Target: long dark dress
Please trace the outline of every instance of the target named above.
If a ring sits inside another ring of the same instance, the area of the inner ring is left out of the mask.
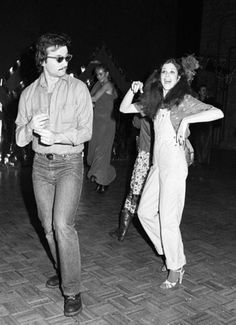
[[[92,138],[89,143],[88,149],[87,162],[90,167],[87,176],[89,179],[92,175],[96,177],[96,183],[103,185],[108,185],[114,180],[116,176],[116,172],[114,167],[110,163],[111,159],[112,147],[113,145],[116,127],[116,123],[113,116],[114,100],[116,98],[116,94],[111,94],[105,93],[96,101],[94,109],[93,132]]]

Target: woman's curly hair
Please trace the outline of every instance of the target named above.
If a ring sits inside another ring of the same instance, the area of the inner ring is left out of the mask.
[[[144,86],[143,93],[139,96],[139,100],[142,107],[143,107],[143,111],[145,115],[153,119],[156,116],[158,108],[162,100],[163,95],[162,94],[162,86],[159,80],[159,74],[157,70],[153,70],[155,71],[150,75],[146,81]]]
[[[183,101],[185,94],[193,94],[185,72],[183,68],[182,64],[175,59],[169,59],[161,65],[160,71],[156,70],[150,75],[145,84],[143,94],[140,95],[140,102],[143,108],[143,112],[150,118],[154,119],[157,113],[160,108],[165,108],[171,110],[173,106],[179,105]],[[163,65],[168,63],[172,63],[176,68],[178,72],[179,80],[173,88],[169,90],[164,99],[163,94],[163,87],[160,80],[160,76]]]

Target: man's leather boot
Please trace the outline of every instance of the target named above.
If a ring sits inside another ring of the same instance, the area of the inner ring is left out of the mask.
[[[46,287],[53,289],[58,287],[60,283],[60,281],[58,275],[55,275],[51,277],[46,281]]]
[[[64,315],[68,317],[70,317],[74,316],[78,314],[82,311],[82,304],[81,295],[79,292],[79,294],[72,296],[65,296],[64,309]]]

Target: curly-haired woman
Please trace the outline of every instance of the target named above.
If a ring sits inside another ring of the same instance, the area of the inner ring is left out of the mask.
[[[124,113],[133,113],[141,110],[146,115],[153,119],[155,134],[155,139],[153,153],[153,163],[150,169],[149,174],[144,187],[138,209],[138,216],[143,227],[151,240],[159,255],[163,257],[168,273],[166,281],[161,284],[161,289],[172,289],[178,282],[181,283],[184,273],[183,267],[186,263],[182,239],[180,229],[180,224],[184,207],[186,180],[188,172],[188,166],[186,156],[186,142],[189,134],[188,127],[190,123],[206,122],[223,118],[223,112],[219,109],[200,101],[193,97],[190,85],[192,79],[198,66],[195,64],[191,65],[191,55],[185,59],[179,61],[175,59],[169,59],[160,67],[160,71],[155,72],[149,82],[143,89],[143,83],[139,81],[133,82],[131,88],[124,97],[119,110]],[[133,96],[139,91],[142,93],[141,98],[141,105],[132,104]],[[193,60],[194,63],[198,62]]]

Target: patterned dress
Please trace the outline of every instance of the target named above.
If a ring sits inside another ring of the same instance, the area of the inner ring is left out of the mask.
[[[152,138],[153,140],[152,131],[152,121],[144,117],[141,118],[141,123],[139,139],[139,145],[137,157],[135,161],[130,184],[130,189],[125,201],[124,205],[124,209],[126,209],[132,214],[136,214],[138,205],[142,192],[148,173],[150,166],[151,160],[151,156]]]

